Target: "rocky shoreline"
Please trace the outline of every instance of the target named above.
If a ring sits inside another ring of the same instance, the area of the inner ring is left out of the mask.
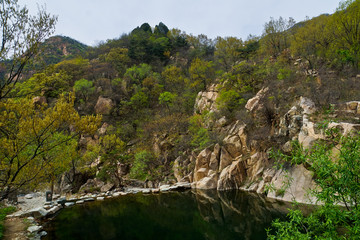
[[[158,188],[140,188],[128,187],[122,190],[118,189],[110,191],[98,193],[88,193],[68,195],[64,195],[54,194],[52,201],[46,201],[45,194],[44,192],[31,193],[24,196],[19,196],[17,207],[19,210],[16,212],[7,216],[7,221],[16,219],[20,219],[26,223],[27,228],[20,232],[16,233],[17,239],[40,239],[48,234],[43,229],[42,223],[43,224],[45,220],[51,220],[61,209],[88,202],[97,201],[103,201],[106,199],[114,198],[131,194],[143,193],[144,194],[154,194],[171,191],[181,191],[191,189],[191,184],[181,182],[173,185],[163,185]]]

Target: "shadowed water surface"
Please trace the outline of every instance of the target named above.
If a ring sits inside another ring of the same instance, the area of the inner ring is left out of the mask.
[[[154,195],[145,195],[141,194],[121,196],[115,199],[107,199],[102,202],[94,202],[75,206],[62,210],[56,218],[47,225],[45,229],[48,233],[46,239],[59,239],[64,240],[77,239],[120,239],[127,240],[148,239],[195,240],[209,239],[214,240],[255,239],[266,239],[266,233],[265,229],[269,227],[273,219],[284,217],[289,206],[282,202],[270,201],[256,194],[251,194],[240,191],[199,191],[193,191],[165,193]]]

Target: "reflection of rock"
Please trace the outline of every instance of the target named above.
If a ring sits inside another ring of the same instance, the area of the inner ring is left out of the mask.
[[[223,234],[230,232],[238,234],[241,233],[243,237],[242,239],[263,239],[266,234],[265,228],[270,226],[271,221],[277,218],[285,216],[287,209],[290,205],[283,202],[271,201],[257,194],[253,194],[235,190],[229,191],[201,190],[197,189],[194,193],[196,193],[196,197],[198,208],[203,219],[208,222],[215,222],[224,228]],[[224,235],[223,239],[232,239],[228,235]]]

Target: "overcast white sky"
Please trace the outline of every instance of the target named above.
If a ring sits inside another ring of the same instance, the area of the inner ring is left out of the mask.
[[[58,21],[55,34],[68,36],[86,44],[94,46],[100,41],[117,38],[123,33],[128,33],[133,29],[146,21],[153,27],[161,21],[170,28],[177,28],[189,34],[206,34],[209,38],[234,36],[245,39],[250,34],[261,35],[264,24],[272,17],[277,18],[281,16],[286,18],[292,17],[297,21],[303,21],[306,16],[313,17],[325,13],[333,13],[339,4],[339,0],[19,0],[20,5],[26,5],[33,14],[37,11],[37,4],[46,5],[47,11],[58,16]]]

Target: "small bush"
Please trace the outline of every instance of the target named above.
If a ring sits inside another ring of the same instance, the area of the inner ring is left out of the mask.
[[[149,172],[149,163],[151,163],[153,161],[154,157],[151,153],[145,150],[135,154],[135,158],[131,169],[130,172],[130,177],[133,178],[141,180],[145,180],[149,175],[148,170]]]
[[[6,217],[6,215],[11,214],[9,213],[15,212],[16,208],[12,206],[10,207],[6,207],[0,208],[0,239],[4,238],[3,237],[3,235],[4,229],[3,222]]]

